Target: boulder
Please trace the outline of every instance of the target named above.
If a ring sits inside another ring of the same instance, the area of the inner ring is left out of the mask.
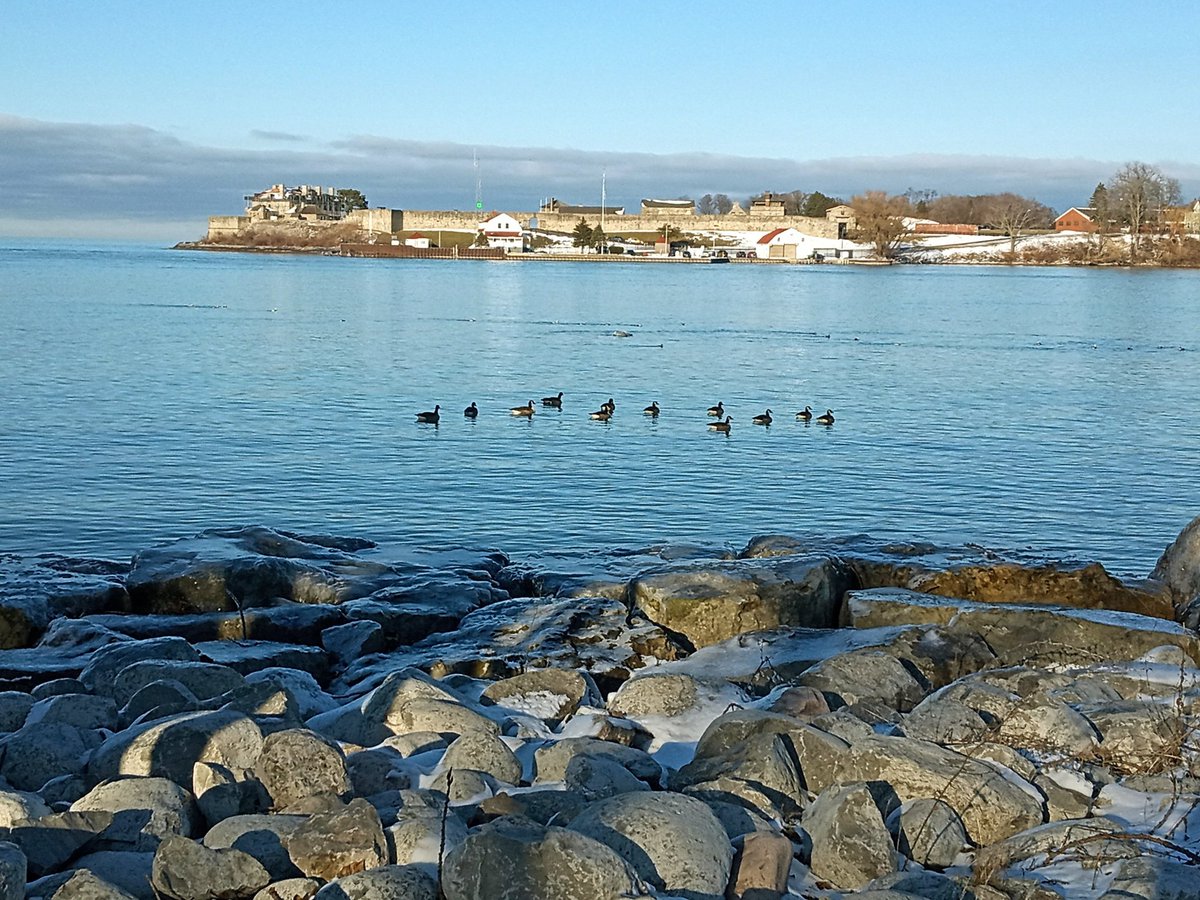
[[[1065,845],[1075,845],[1071,858],[1086,869],[1099,869],[1117,860],[1137,857],[1143,852],[1136,843],[1124,839],[1128,830],[1115,819],[1101,816],[1077,820],[1066,820],[1041,825],[986,846],[977,853],[974,863],[975,871],[996,872],[1025,861],[1040,861],[1046,853],[1060,852]],[[1109,840],[1106,835],[1115,835]]]
[[[643,894],[639,879],[629,864],[608,846],[575,831],[563,828],[542,826],[527,820],[501,818],[472,834],[447,854],[443,867],[442,888],[447,900],[473,900],[508,897],[551,898],[558,900],[617,900]]]
[[[690,675],[681,673],[652,673],[626,681],[608,701],[609,711],[615,715],[636,718],[651,716],[674,717],[693,709],[701,698],[703,689],[697,679]]]
[[[11,689],[30,690],[43,683],[64,678],[77,678],[95,652],[109,645],[127,642],[126,638],[106,628],[99,627],[87,619],[54,619],[34,647],[8,650],[0,653],[0,676]]]
[[[182,684],[199,699],[206,700],[217,697],[240,686],[245,681],[241,675],[228,667],[197,661],[148,659],[132,663],[119,671],[112,682],[111,694],[120,706],[124,706],[140,689],[156,681],[169,680]]]
[[[655,623],[688,639],[694,647],[708,646],[743,633],[787,626],[836,628],[842,594],[855,585],[848,570],[830,558],[786,558],[781,560],[729,563],[720,567],[642,575],[632,580],[628,590],[634,607]]]
[[[1193,727],[1190,720],[1177,709],[1165,704],[1139,700],[1130,700],[1085,707],[1084,712],[1088,720],[1100,733],[1099,749],[1102,756],[1127,772],[1153,772],[1170,768],[1182,755],[1182,750]]]
[[[156,900],[150,884],[154,852],[113,851],[98,851],[88,853],[72,862],[73,871],[85,871],[124,892],[141,900]]]
[[[376,622],[368,620],[359,620],[325,628],[320,634],[322,647],[334,660],[337,667],[343,669],[351,662],[363,656],[381,652],[387,648],[383,627]]]
[[[36,819],[50,814],[51,810],[37,793],[6,790],[0,790],[0,828],[8,828],[18,821]]]
[[[315,879],[301,878],[292,878],[274,882],[254,896],[254,900],[312,900],[321,888],[321,883]]]
[[[199,830],[201,823],[192,795],[172,781],[154,777],[133,777],[102,782],[71,806],[71,812],[81,813],[94,812],[111,813],[112,821],[98,838],[97,847],[103,849],[128,850],[138,852],[154,851],[161,839],[173,835],[190,837]]]
[[[545,789],[541,790],[523,790],[511,793],[503,791],[480,802],[478,806],[478,817],[484,821],[491,821],[504,816],[525,818],[543,825],[565,826],[585,805],[584,797],[573,791],[567,790]]]
[[[21,728],[36,701],[30,694],[17,691],[2,691],[0,695],[0,734],[15,732]]]
[[[246,778],[244,772],[240,778],[227,767],[214,763],[198,762],[194,765],[192,782],[198,808],[210,827],[227,818],[234,816],[267,812],[272,802],[267,792],[259,781]]]
[[[613,758],[600,755],[581,754],[572,758],[567,766],[564,782],[568,791],[575,792],[586,802],[608,798],[622,793],[650,790],[649,786],[638,779]]]
[[[534,715],[552,724],[556,724],[576,712],[585,700],[594,703],[597,699],[594,685],[577,671],[563,668],[552,668],[529,671],[489,684],[482,694],[481,702],[494,704],[509,710]]]
[[[807,722],[830,712],[828,703],[822,692],[814,688],[800,685],[787,687],[776,696],[769,707],[769,711],[781,714]]]
[[[119,672],[128,666],[143,660],[170,660],[194,662],[199,661],[199,655],[189,642],[180,637],[164,637],[141,641],[131,641],[125,640],[103,646],[93,652],[87,664],[79,675],[79,679],[90,692],[112,697],[114,693],[114,682]]]
[[[1176,605],[1182,607],[1200,595],[1200,516],[1188,524],[1162,554],[1151,573],[1150,577],[1164,583]]]
[[[133,614],[89,616],[89,620],[114,632],[138,640],[172,636],[181,637],[194,644],[210,641],[271,640],[299,644],[315,644],[321,630],[346,623],[346,616],[339,607],[330,605],[295,603],[285,603],[275,606],[218,612],[191,614],[137,615]]]
[[[904,718],[902,725],[904,735],[910,738],[946,745],[971,745],[984,740],[989,728],[979,713],[960,702],[935,695],[924,700]]]
[[[388,860],[388,849],[380,818],[374,807],[364,799],[355,799],[348,804],[329,811],[314,814],[296,828],[286,839],[287,850],[297,867],[306,875],[328,881],[356,872],[386,864]]]
[[[943,869],[952,866],[968,842],[966,831],[960,818],[948,804],[938,799],[921,799],[904,804],[890,814],[886,822],[888,830],[894,838],[894,844],[901,854],[927,868]]]
[[[77,618],[84,615],[126,607],[126,592],[119,579],[121,568],[114,564],[96,560],[82,560],[48,554],[24,557],[11,554],[0,554],[0,649],[29,647],[53,620],[63,617]]]
[[[125,705],[119,713],[121,723],[126,727],[135,724],[202,710],[204,705],[196,695],[184,685],[175,680],[164,680],[153,682],[140,689]]]
[[[395,822],[386,829],[390,860],[397,864],[421,867],[430,874],[437,875],[440,855],[444,849],[446,853],[467,839],[467,827],[457,814],[444,808],[445,796],[432,792],[403,791],[403,803],[397,811]]]
[[[420,774],[413,765],[406,762],[402,753],[393,747],[381,746],[352,753],[346,759],[346,769],[355,795],[366,797],[391,790],[402,790],[411,787]]]
[[[272,880],[266,869],[252,857],[240,851],[231,849],[215,850],[183,837],[169,837],[160,844],[154,856],[151,883],[157,894],[177,900],[238,900],[252,897]]]
[[[261,754],[255,765],[255,772],[277,808],[286,807],[304,798],[326,792],[344,796],[352,789],[342,751],[335,743],[312,731],[304,729],[291,729],[272,734],[264,741]]]
[[[287,839],[305,821],[303,816],[277,814],[273,815],[242,815],[228,818],[210,828],[203,838],[203,844],[212,849],[237,849],[257,859],[269,872],[273,880],[278,880],[299,877],[302,873],[293,860],[287,848]]]
[[[1099,900],[1129,900],[1134,897],[1143,900],[1200,900],[1200,883],[1195,866],[1153,856],[1138,856],[1123,861],[1108,891]]]
[[[88,765],[88,775],[97,781],[119,775],[140,775],[164,777],[189,788],[195,762],[214,762],[235,771],[254,767],[263,747],[262,731],[248,716],[231,711],[215,711],[183,714],[131,727],[108,739],[93,755]]]
[[[117,704],[111,698],[94,696],[84,693],[56,695],[39,701],[31,708],[25,725],[40,723],[68,725],[84,731],[105,729],[114,731],[118,726]]]
[[[244,713],[254,718],[264,727],[297,727],[302,724],[303,716],[299,702],[289,689],[269,682],[245,683],[213,701],[220,704],[220,708]]]
[[[683,790],[722,778],[726,778],[749,783],[771,799],[773,809],[788,815],[797,813],[804,801],[800,773],[786,739],[777,733],[762,731],[751,735],[741,742],[727,748],[698,757],[671,776],[672,790]]]
[[[57,723],[35,723],[26,725],[0,740],[0,750],[3,754],[3,760],[0,764],[0,773],[14,789],[37,792],[50,780],[64,774],[77,774],[84,771],[89,752],[101,743],[98,733],[82,731],[72,725]]]
[[[590,804],[570,822],[570,828],[609,846],[630,864],[640,877],[658,889],[670,892],[686,892],[691,898],[721,898],[729,881],[733,851],[724,829],[710,809],[702,801],[680,794],[657,792],[623,794]]]
[[[860,783],[831,787],[824,792],[805,810],[803,823],[812,843],[810,868],[816,876],[843,889],[858,889],[873,879],[898,870],[898,861],[896,852],[880,811],[867,785]]]
[[[904,712],[911,710],[925,697],[926,690],[899,660],[885,652],[864,649],[841,654],[816,664],[799,678],[799,683],[835,697],[841,704],[850,705],[866,701],[878,701],[892,709]]]
[[[1062,702],[1048,699],[1038,702],[1021,702],[1000,724],[996,740],[1015,747],[1075,757],[1087,756],[1094,752],[1099,742],[1095,728],[1084,716]]]
[[[131,894],[87,869],[76,869],[61,876],[61,880],[52,885],[47,885],[44,892],[25,894],[32,897],[44,897],[48,900],[135,900],[135,895]]]
[[[567,769],[572,759],[579,755],[604,756],[612,759],[625,768],[635,777],[652,785],[658,784],[663,774],[662,766],[645,751],[619,744],[590,737],[566,738],[546,744],[536,750],[535,755],[536,779],[538,783],[565,781]]]
[[[6,839],[18,846],[26,856],[28,872],[31,877],[40,877],[48,873],[59,871],[73,858],[95,842],[98,837],[108,829],[114,818],[111,812],[95,811],[91,812],[69,812],[45,815],[37,819],[20,822],[7,830]]]
[[[1012,772],[1003,773],[992,765],[969,758],[935,744],[901,737],[876,735],[852,743],[842,759],[839,769],[839,782],[887,782],[902,802],[937,796],[948,803],[962,819],[972,840],[981,845],[990,844],[1040,824],[1045,820],[1044,806],[1037,789]]]
[[[759,831],[746,835],[734,858],[731,878],[726,896],[731,900],[782,900],[788,893],[788,878],[793,857],[793,847],[791,841],[783,835],[768,831]]]
[[[250,673],[245,676],[246,683],[251,685],[266,683],[287,690],[297,702],[301,717],[305,719],[337,708],[338,703],[321,688],[320,684],[310,672],[285,668],[265,668]]]
[[[440,769],[471,769],[488,773],[499,781],[512,785],[519,785],[522,779],[522,765],[505,742],[493,734],[485,732],[469,732],[456,738],[448,747],[440,764]]]
[[[417,868],[397,865],[384,865],[368,871],[345,876],[327,884],[316,894],[317,900],[440,900],[436,878]]]

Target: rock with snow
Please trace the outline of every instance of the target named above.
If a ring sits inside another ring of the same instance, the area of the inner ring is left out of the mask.
[[[385,829],[391,862],[421,867],[431,874],[437,874],[439,856],[444,848],[447,852],[465,841],[468,833],[466,825],[454,811],[445,809],[445,795],[429,791],[403,791],[401,805],[396,814],[396,821]]]
[[[270,875],[260,863],[246,853],[231,849],[215,850],[183,837],[168,837],[160,844],[154,856],[151,884],[159,895],[177,900],[239,900],[252,897],[270,882]]]
[[[440,765],[441,769],[471,769],[488,773],[499,781],[512,785],[521,784],[522,766],[508,745],[496,735],[485,732],[476,731],[463,734],[455,739],[446,750]]]
[[[565,780],[567,769],[572,759],[579,755],[605,756],[612,759],[625,768],[635,777],[652,785],[657,785],[662,777],[662,766],[647,752],[631,747],[590,737],[578,737],[549,742],[535,751],[536,781],[541,783]]]
[[[721,898],[729,881],[733,851],[724,829],[710,809],[701,801],[681,794],[662,792],[624,793],[590,804],[569,823],[571,829],[606,844],[632,865],[640,877],[658,889],[669,892],[684,892],[692,898]]]
[[[850,705],[866,701],[878,701],[892,709],[904,712],[911,710],[925,697],[926,689],[898,659],[886,653],[864,649],[841,654],[818,663],[800,677],[799,683],[834,697],[842,704]]]
[[[843,889],[858,889],[873,879],[898,869],[897,855],[879,808],[867,785],[859,783],[831,787],[824,792],[805,810],[803,823],[812,843],[810,867],[815,875]]]
[[[597,703],[598,693],[593,683],[575,670],[559,668],[533,670],[489,684],[482,694],[482,701],[500,706],[509,710],[529,713],[554,724],[575,713],[583,702]]]
[[[1062,702],[1047,699],[1039,702],[1021,702],[1000,724],[996,739],[1011,746],[1073,757],[1089,756],[1099,744],[1098,734],[1086,717]]]
[[[1137,856],[1123,861],[1108,891],[1099,900],[1200,900],[1200,881],[1197,877],[1196,866],[1154,856]]]
[[[102,782],[71,806],[71,812],[103,812],[112,814],[112,821],[99,837],[96,845],[98,849],[130,850],[138,852],[153,851],[161,840],[170,835],[192,836],[200,830],[201,819],[191,794],[172,781],[154,777],[131,777]]]
[[[1039,861],[1048,853],[1057,852],[1067,845],[1075,845],[1076,850],[1072,855],[1073,859],[1085,868],[1094,869],[1109,865],[1112,861],[1137,857],[1142,853],[1136,843],[1123,839],[1125,830],[1120,822],[1104,815],[1078,820],[1064,820],[1035,827],[983,847],[975,857],[974,866],[977,871],[998,871],[1023,861]]]
[[[291,729],[269,735],[264,741],[261,753],[254,767],[257,778],[266,789],[274,805],[278,808],[289,806],[303,798],[326,792],[338,795],[345,795],[352,789],[342,751],[335,743],[312,731],[305,729]]]
[[[342,877],[325,885],[316,895],[317,900],[439,900],[438,886],[434,877],[418,868],[398,865],[384,865],[371,870]]]
[[[303,874],[328,881],[356,872],[386,864],[389,860],[388,848],[379,814],[371,804],[360,798],[330,811],[313,814],[293,830],[286,838],[286,847],[289,855]]]
[[[447,854],[443,869],[442,889],[448,900],[476,900],[487,897],[555,898],[559,900],[616,900],[643,895],[640,880],[627,861],[603,843],[566,828],[542,826],[527,820],[502,818],[478,830]]]

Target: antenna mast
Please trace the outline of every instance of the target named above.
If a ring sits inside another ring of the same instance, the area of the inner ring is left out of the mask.
[[[475,177],[475,209],[481,212],[483,208],[482,197],[482,185],[479,164],[476,151],[473,148],[473,166]]]

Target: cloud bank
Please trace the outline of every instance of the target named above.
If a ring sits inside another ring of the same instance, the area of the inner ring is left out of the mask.
[[[477,180],[471,154],[478,158],[485,205],[492,208],[531,209],[550,195],[576,203],[598,203],[603,171],[609,204],[634,208],[642,197],[696,196],[721,192],[741,200],[762,190],[819,190],[846,198],[865,189],[934,189],[941,193],[980,193],[1007,190],[1029,195],[1060,209],[1085,202],[1095,184],[1115,171],[1123,160],[1005,158],[994,156],[905,155],[804,160],[744,157],[701,153],[654,154],[541,147],[497,147],[355,135],[323,144],[283,131],[264,131],[250,137],[287,146],[264,149],[229,149],[186,142],[164,132],[142,126],[57,123],[0,115],[0,233],[40,236],[153,236],[172,240],[197,238],[205,232],[207,215],[240,213],[244,195],[278,181],[361,188],[373,205],[415,209],[472,208]],[[1200,194],[1200,166],[1151,160],[1182,182],[1185,198]]]

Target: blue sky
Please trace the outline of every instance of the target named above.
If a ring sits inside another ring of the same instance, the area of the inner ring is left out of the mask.
[[[108,2],[7,0],[4,10],[5,51],[0,58],[0,234],[33,229],[31,214],[48,234],[100,228],[191,237],[202,231],[206,213],[237,213],[243,194],[277,180],[361,186],[376,205],[465,208],[473,201],[472,148],[478,148],[488,206],[527,208],[548,195],[590,202],[605,169],[611,199],[633,205],[640,197],[725,192],[740,198],[762,189],[818,189],[846,195],[865,189],[933,188],[947,194],[1013,188],[1059,208],[1085,201],[1095,183],[1132,158],[1154,163],[1181,180],[1187,197],[1200,193],[1200,106],[1194,73],[1200,63],[1200,4],[1100,2],[712,3],[421,2]],[[98,225],[109,212],[124,223]]]

